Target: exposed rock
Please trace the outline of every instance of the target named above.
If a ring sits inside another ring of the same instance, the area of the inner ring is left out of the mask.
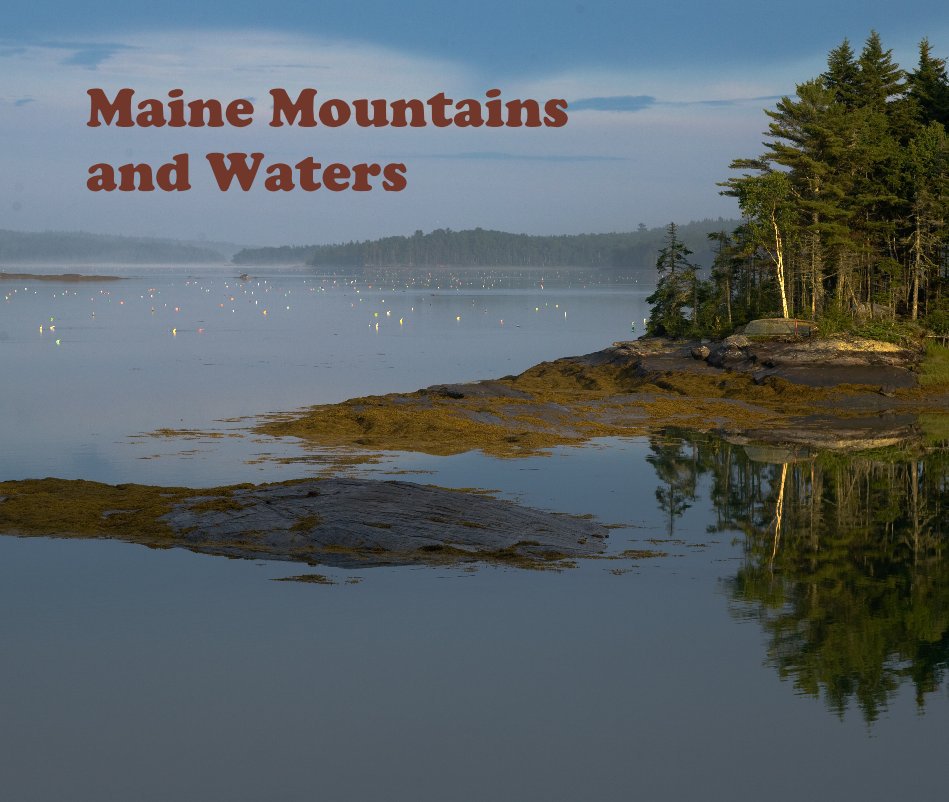
[[[702,344],[691,349],[691,354],[694,359],[702,360],[706,360],[709,356],[711,352],[710,348],[706,345]]]
[[[903,388],[914,387],[917,383],[915,368],[920,354],[897,345],[854,337],[811,338],[806,340],[781,337],[752,341],[741,335],[732,335],[712,348],[707,359],[708,364],[731,371],[751,373],[757,384],[773,376],[795,383],[818,387],[829,387],[849,384]]]
[[[455,561],[463,559],[541,561],[593,555],[602,550],[607,530],[591,520],[541,511],[482,495],[405,482],[349,479],[325,479],[233,489],[222,509],[212,504],[218,496],[196,497],[177,504],[163,519],[176,534],[180,544],[197,551],[243,557],[262,557],[343,566],[358,566]]]
[[[282,560],[341,566],[416,564],[434,565],[477,561],[531,568],[564,567],[573,558],[595,555],[604,549],[608,529],[591,519],[536,510],[481,494],[406,482],[357,479],[314,479],[262,485],[241,485],[203,490],[128,484],[111,485],[83,480],[47,479],[0,482],[0,534],[115,539],[159,548],[184,547],[197,552],[243,558]]]
[[[441,384],[419,390],[419,394],[440,398],[446,398],[456,400],[466,398],[470,399],[481,398],[528,398],[528,394],[519,391],[499,381],[493,380],[485,380],[477,382],[454,384]]]
[[[854,305],[853,310],[857,318],[864,320],[873,319],[891,319],[895,318],[894,309],[890,306],[878,303],[858,303]]]
[[[760,336],[772,337],[777,336],[809,337],[817,333],[817,325],[810,321],[780,318],[765,318],[750,321],[744,328],[744,333],[747,337]]]
[[[515,376],[464,384],[438,385],[416,392],[351,399],[339,404],[321,405],[265,422],[254,430],[272,436],[295,436],[317,451],[359,449],[363,452],[403,450],[443,455],[475,450],[502,457],[524,456],[554,446],[581,443],[594,437],[634,436],[668,426],[737,432],[772,425],[777,432],[790,420],[807,427],[801,416],[832,410],[851,415],[874,415],[887,410],[927,411],[942,409],[947,392],[938,388],[916,391],[918,353],[895,345],[852,337],[751,339],[736,334],[714,344],[646,337],[587,354],[540,363]],[[830,434],[833,442],[846,443],[847,434]]]
[[[747,362],[754,361],[752,357],[744,347],[736,342],[733,338],[729,338],[711,348],[707,361],[710,365],[720,368],[735,368]]]

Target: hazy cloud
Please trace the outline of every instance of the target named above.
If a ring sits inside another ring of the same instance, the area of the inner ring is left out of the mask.
[[[71,50],[70,54],[60,61],[61,64],[71,66],[82,66],[94,70],[102,63],[118,53],[127,50],[134,50],[135,48],[126,44],[110,43],[78,42],[65,42],[45,41],[37,44],[39,47],[57,50]]]
[[[664,101],[650,95],[618,95],[611,96],[583,98],[569,103],[569,111],[581,111],[585,110],[619,112],[636,112],[659,106],[690,106],[731,107],[749,103],[771,102],[779,100],[783,95],[771,95],[739,98],[687,100],[683,101]]]
[[[536,161],[566,163],[571,162],[593,162],[626,161],[626,157],[583,154],[526,154],[492,151],[470,151],[468,152],[415,154],[411,156],[412,159],[445,159],[495,161]]]
[[[620,96],[592,97],[569,102],[569,111],[593,110],[598,111],[611,111],[634,112],[649,108],[657,103],[656,97],[645,95],[621,95]]]
[[[768,95],[743,98],[717,99],[711,99],[692,101],[686,101],[677,103],[674,105],[698,105],[714,107],[730,107],[748,103],[773,102],[781,99],[782,95]]]

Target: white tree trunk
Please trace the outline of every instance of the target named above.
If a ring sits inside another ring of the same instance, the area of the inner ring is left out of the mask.
[[[786,319],[790,317],[787,297],[785,275],[783,252],[783,243],[774,211],[772,211],[771,220],[774,232],[775,242],[775,252],[776,272],[781,296],[783,316]]]

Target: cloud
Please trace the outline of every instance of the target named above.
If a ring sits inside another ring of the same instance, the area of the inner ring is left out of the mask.
[[[196,97],[266,97],[270,87],[284,87],[290,91],[316,86],[323,96],[350,99],[358,97],[426,97],[444,89],[468,92],[480,87],[474,72],[469,67],[449,60],[426,57],[417,53],[362,42],[264,30],[226,30],[138,31],[105,39],[42,39],[14,41],[0,39],[0,52],[4,57],[3,78],[19,86],[21,93],[52,101],[60,109],[84,104],[89,70],[96,71],[96,84],[106,88],[133,87],[138,97],[160,97],[172,87],[184,87]]]
[[[98,66],[118,53],[137,48],[124,44],[113,43],[79,42],[65,42],[45,41],[37,44],[39,47],[57,50],[71,50],[71,54],[61,60],[60,64],[70,66],[81,66],[94,71]]]
[[[64,59],[61,63],[65,65],[69,65],[82,66],[92,70],[96,69],[100,64],[108,59],[118,52],[115,48],[107,46],[101,47],[91,47],[76,51],[71,55]]]
[[[406,158],[419,159],[442,159],[492,161],[535,161],[565,163],[572,162],[602,162],[627,161],[626,157],[596,155],[584,154],[522,154],[506,152],[488,151],[470,151],[466,152],[417,154]]]
[[[35,99],[31,97],[26,97],[15,100],[12,104],[16,107],[21,107],[33,102],[35,102]]]
[[[722,99],[709,99],[693,101],[684,101],[668,104],[671,105],[697,105],[715,107],[732,107],[748,103],[774,102],[781,99],[784,95],[767,95],[753,97]]]
[[[278,70],[327,70],[332,69],[330,65],[322,64],[292,63],[263,63],[259,65],[236,67],[234,71],[243,72],[255,72],[263,70],[267,70],[271,71]]]
[[[570,102],[569,111],[593,110],[598,111],[611,111],[634,112],[648,108],[656,104],[656,98],[649,95],[621,95],[617,96],[595,97],[585,98]]]
[[[619,95],[611,96],[583,98],[569,103],[569,110],[573,112],[580,111],[635,112],[659,106],[677,107],[684,106],[733,107],[748,103],[772,102],[780,99],[783,95],[770,95],[750,97],[720,99],[680,100],[659,100],[655,97],[650,95]]]

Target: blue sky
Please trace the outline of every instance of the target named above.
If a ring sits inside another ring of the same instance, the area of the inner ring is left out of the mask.
[[[873,27],[901,64],[912,67],[917,40],[927,35],[940,56],[949,55],[949,15],[943,2],[784,3],[484,2],[463,5],[440,2],[180,2],[7,2],[0,37],[0,134],[7,146],[0,158],[0,228],[49,228],[237,240],[256,243],[335,241],[442,227],[479,226],[534,233],[620,230],[700,217],[734,214],[733,201],[719,197],[714,183],[726,177],[730,158],[758,153],[765,121],[762,109],[821,71],[826,52],[848,36],[858,48]],[[82,125],[89,111],[85,88],[135,87],[137,97],[159,96],[180,85],[189,97],[266,97],[269,87],[316,87],[324,97],[427,97],[440,90],[456,98],[477,97],[495,85],[510,97],[565,97],[571,104],[569,124],[557,130],[272,131],[262,122],[241,131],[91,130]],[[219,193],[198,162],[210,150],[260,150],[272,160],[296,161],[309,155],[326,162],[405,161],[410,186],[402,193]],[[194,190],[180,194],[91,194],[85,188],[86,169],[96,161],[165,160],[179,151],[192,154]]]

